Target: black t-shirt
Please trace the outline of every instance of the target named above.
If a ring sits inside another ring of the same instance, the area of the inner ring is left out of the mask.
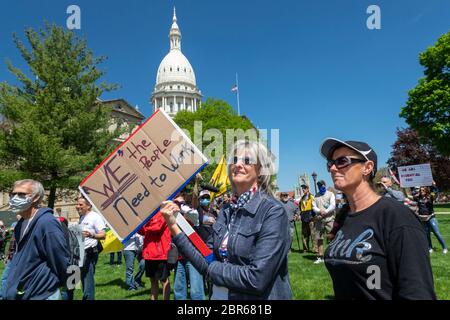
[[[427,238],[424,228],[412,211],[401,203],[391,198],[381,197],[378,201],[368,208],[356,213],[348,213],[343,224],[326,250],[324,258],[328,270],[332,279],[336,299],[436,299],[434,289],[432,272],[429,258]]]
[[[423,215],[427,216],[432,214],[434,213],[433,206],[433,202],[431,198],[416,197],[415,196],[414,201],[416,201],[418,206],[418,211],[419,215]]]

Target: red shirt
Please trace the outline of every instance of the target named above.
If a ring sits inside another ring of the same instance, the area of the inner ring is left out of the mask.
[[[142,253],[144,260],[167,260],[167,254],[170,248],[171,238],[170,232],[168,227],[163,217],[159,211],[148,223],[141,228],[138,233],[144,236],[143,251]]]

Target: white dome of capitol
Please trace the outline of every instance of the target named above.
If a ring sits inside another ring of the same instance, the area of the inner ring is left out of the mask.
[[[169,52],[160,63],[157,73],[156,84],[157,86],[163,84],[171,82],[180,82],[196,86],[196,82],[195,75],[194,71],[190,63],[180,50],[174,49]]]
[[[172,24],[169,34],[169,38],[170,50],[160,62],[156,76],[156,83],[151,96],[151,103],[155,111],[161,109],[168,113],[172,117],[176,115],[180,110],[185,110],[195,112],[201,105],[202,95],[196,84],[196,79],[194,71],[190,63],[181,50],[182,37],[181,32],[178,26],[175,8],[174,9]]]

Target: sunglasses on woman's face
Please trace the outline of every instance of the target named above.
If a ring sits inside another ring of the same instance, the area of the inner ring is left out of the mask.
[[[362,163],[367,161],[368,160],[358,158],[354,158],[347,156],[342,156],[344,157],[340,157],[334,160],[328,160],[327,163],[327,169],[329,172],[331,168],[334,164],[335,165],[337,169],[342,169],[355,163]]]
[[[235,156],[233,159],[233,164],[237,164],[240,160],[243,164],[247,165],[256,164],[256,161],[250,157],[239,157]]]

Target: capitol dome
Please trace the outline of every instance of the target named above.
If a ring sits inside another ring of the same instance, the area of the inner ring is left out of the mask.
[[[180,50],[171,50],[164,58],[161,62],[157,71],[156,86],[157,86],[172,82],[180,82],[188,84],[196,87],[196,82],[195,75],[194,71],[190,63]]]
[[[196,85],[196,79],[194,71],[190,63],[181,50],[181,32],[177,24],[176,12],[174,7],[173,20],[169,35],[170,43],[170,51],[163,59],[159,65],[156,77],[156,83],[151,97],[151,101],[154,111],[161,108],[171,116],[174,117],[179,110],[196,111],[201,105],[201,100],[202,96]]]

